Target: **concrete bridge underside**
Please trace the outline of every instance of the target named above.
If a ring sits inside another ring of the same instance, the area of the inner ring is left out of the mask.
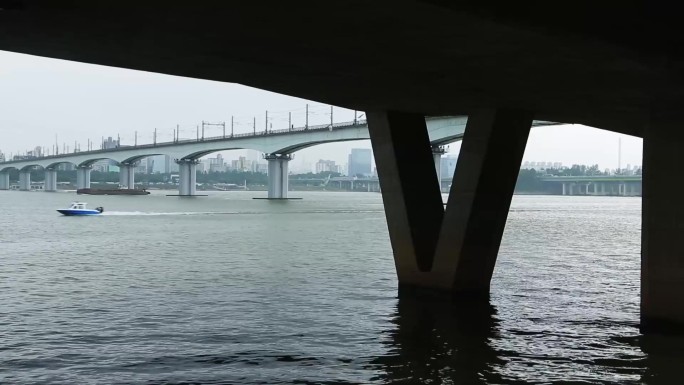
[[[401,289],[420,288],[462,297],[486,297],[516,175],[532,119],[582,124],[644,137],[643,182],[641,329],[645,332],[684,332],[684,206],[676,180],[684,146],[684,50],[684,29],[676,3],[627,1],[616,4],[609,2],[452,2],[443,0],[286,2],[205,2],[190,6],[183,2],[118,0],[45,2],[36,0],[0,0],[0,49],[71,60],[243,84],[367,112]],[[433,156],[422,118],[427,115],[470,115],[447,210],[442,210],[438,196]]]

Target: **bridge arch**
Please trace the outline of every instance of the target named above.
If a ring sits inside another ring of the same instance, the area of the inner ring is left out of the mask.
[[[1,166],[0,168],[0,172],[3,173],[8,173],[12,171],[13,170],[19,170],[19,168],[14,166],[15,165],[8,165],[4,166]]]
[[[142,160],[146,158],[157,156],[172,156],[172,155],[164,153],[158,152],[159,153],[154,153],[139,155],[129,157],[120,162],[121,163],[131,164]]]
[[[112,161],[117,163],[121,163],[119,161],[110,157],[100,157],[96,158],[88,159],[78,163],[73,163],[78,167],[88,167],[99,161],[105,160]]]
[[[20,172],[24,172],[34,170],[43,169],[43,171],[46,167],[44,165],[37,163],[33,164],[29,164],[24,166],[20,168],[19,169]]]
[[[281,154],[289,154],[308,148],[320,145],[326,144],[346,142],[350,142],[368,140],[370,139],[361,138],[359,139],[349,139],[329,141],[327,140],[306,142],[290,146],[285,147],[274,151],[274,153]]]
[[[43,168],[48,169],[54,169],[61,164],[70,164],[75,166],[79,166],[75,163],[67,160],[59,160],[45,165]]]
[[[209,149],[198,151],[185,155],[177,156],[176,159],[185,159],[196,160],[205,156],[218,152],[223,151],[246,150],[252,150],[261,152],[265,152],[261,149],[252,148],[246,147],[237,147],[234,146],[230,147],[222,147]]]

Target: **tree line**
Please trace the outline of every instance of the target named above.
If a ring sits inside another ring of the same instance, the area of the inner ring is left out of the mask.
[[[558,168],[551,168],[539,170],[531,169],[521,169],[518,176],[515,192],[548,192],[549,186],[542,181],[542,178],[553,176],[559,177],[566,176],[573,176],[577,177],[584,176],[606,176],[614,174],[615,170],[606,172],[600,170],[597,164],[589,166],[575,164],[570,167]],[[634,175],[641,175],[641,169],[639,168],[634,171]]]
[[[572,165],[571,167],[559,168],[551,168],[542,170],[528,169],[521,169],[518,176],[515,192],[545,192],[549,187],[543,182],[542,178],[552,176],[593,176],[610,175],[610,172],[600,171],[597,165]],[[267,174],[261,173],[230,170],[232,171],[218,172],[197,173],[197,182],[210,184],[215,183],[224,183],[241,185],[245,183],[249,185],[268,185],[268,179]],[[177,173],[165,173],[145,174],[137,173],[136,182],[147,184],[171,183],[171,175],[177,175]],[[119,183],[119,172],[105,172],[92,170],[91,175],[91,183]],[[310,173],[290,175],[290,180],[295,181],[299,179],[325,179],[342,175],[335,172]],[[76,185],[76,170],[71,171],[57,171],[58,182],[67,182]],[[31,170],[31,180],[38,182],[43,181],[45,175],[43,170]],[[19,180],[19,171],[13,168],[10,172],[10,180]],[[640,175],[642,170],[636,169],[634,175]]]

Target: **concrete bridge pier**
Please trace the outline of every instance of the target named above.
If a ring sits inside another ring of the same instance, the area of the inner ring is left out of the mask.
[[[571,196],[574,195],[574,191],[575,183],[571,182],[563,182],[562,185],[563,190],[562,195],[567,195]]]
[[[264,157],[268,162],[268,180],[269,184],[268,189],[268,199],[288,199],[288,163],[292,158],[292,154],[265,154]]]
[[[440,193],[442,190],[441,166],[441,161],[442,155],[444,155],[446,151],[443,146],[432,146],[432,152],[435,166],[438,183],[438,185],[440,188]]]
[[[179,196],[192,196],[196,195],[196,166],[199,162],[199,160],[193,159],[178,159],[175,161],[179,166]]]
[[[10,186],[10,178],[9,172],[0,172],[0,190],[9,190]]]
[[[91,187],[91,181],[90,181],[92,166],[82,166],[77,167],[76,171],[77,181],[77,189],[83,189]]]
[[[19,177],[19,190],[22,191],[30,191],[31,183],[31,178],[30,169],[26,170],[20,170]]]
[[[643,147],[642,214],[641,269],[641,321],[640,328],[643,333],[684,334],[684,204],[681,193],[684,182],[675,176],[679,174],[684,155],[681,150],[684,145],[684,134],[680,125],[668,122],[653,122],[644,130]]]
[[[135,189],[134,180],[135,164],[128,164],[122,163],[118,165],[120,169],[119,174],[119,183],[123,188],[128,189]]]
[[[56,192],[57,190],[57,170],[53,168],[47,168],[45,171],[44,187],[44,191],[49,192]]]
[[[482,110],[469,115],[446,210],[444,209],[435,171],[435,166],[424,117],[418,114],[380,111],[368,112],[369,131],[375,158],[399,283],[399,296],[418,290],[454,298],[488,300],[490,284],[514,189],[532,121],[532,114],[523,110]]]

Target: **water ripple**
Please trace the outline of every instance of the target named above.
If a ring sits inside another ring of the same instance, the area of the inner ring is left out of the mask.
[[[515,197],[492,283],[492,301],[487,305],[435,303],[428,299],[396,298],[397,283],[380,195],[371,193],[302,193],[303,201],[269,202],[251,199],[256,193],[234,192],[187,200],[155,194],[145,197],[91,197],[92,203],[106,208],[103,218],[61,218],[53,210],[64,205],[66,194],[0,192],[3,220],[0,225],[0,383],[23,384],[83,383],[96,384],[406,384],[410,383],[449,384],[555,383],[559,384],[676,383],[684,356],[682,340],[640,336],[638,329],[639,295],[640,199],[595,197]]]

